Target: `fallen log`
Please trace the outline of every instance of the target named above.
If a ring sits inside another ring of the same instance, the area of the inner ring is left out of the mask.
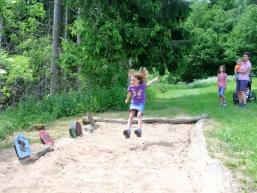
[[[37,152],[28,157],[21,160],[20,161],[25,164],[29,163],[33,163],[34,162],[40,158],[45,155],[49,152],[54,151],[54,148],[51,146],[46,146]]]
[[[145,118],[143,119],[143,123],[150,124],[158,123],[163,124],[190,124],[198,122],[199,120],[206,119],[208,118],[208,114],[204,114],[202,115],[193,117],[183,118],[176,118],[172,119],[166,118]],[[127,124],[127,120],[117,119],[107,119],[96,117],[94,118],[95,122],[99,122],[114,123]],[[135,119],[133,122],[133,124],[137,124],[137,120]]]
[[[41,130],[45,130],[45,125],[43,124],[36,124],[34,125],[33,125],[31,129],[32,129],[32,131],[36,130],[37,131]]]
[[[30,156],[30,161],[35,161],[39,159],[41,157],[45,155],[46,155],[46,153],[53,151],[54,151],[54,148],[51,146],[47,146],[45,147],[39,151],[35,153]]]

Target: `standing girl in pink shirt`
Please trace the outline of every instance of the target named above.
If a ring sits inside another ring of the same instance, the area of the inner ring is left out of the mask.
[[[218,82],[217,81],[218,89],[218,93],[219,97],[220,105],[224,107],[227,106],[226,100],[225,97],[225,92],[227,84],[227,74],[225,72],[225,67],[223,64],[221,67],[220,65],[219,71],[217,76]]]

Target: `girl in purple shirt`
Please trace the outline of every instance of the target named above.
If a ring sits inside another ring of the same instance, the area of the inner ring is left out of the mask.
[[[139,73],[135,73],[134,75],[130,77],[130,84],[128,88],[128,92],[127,97],[125,103],[129,103],[130,100],[129,116],[128,123],[128,129],[124,130],[123,133],[124,134],[126,138],[130,138],[132,124],[133,122],[134,116],[137,116],[138,120],[138,128],[134,133],[138,136],[136,137],[141,137],[142,135],[142,116],[144,112],[144,109],[146,100],[146,96],[145,91],[147,87],[148,86],[160,79],[157,77],[151,81],[150,80],[147,84],[146,81],[147,72],[145,68],[142,68]]]

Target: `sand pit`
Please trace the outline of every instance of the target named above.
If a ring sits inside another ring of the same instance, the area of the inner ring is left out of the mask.
[[[235,193],[237,192],[232,185],[232,179],[228,171],[219,162],[212,159],[208,156],[201,128],[203,123],[201,121],[195,125],[174,125],[162,124],[144,125],[143,138],[138,139],[133,135],[131,139],[125,140],[121,133],[125,125],[106,123],[101,123],[100,128],[92,134],[86,133],[83,137],[75,139],[66,138],[56,141],[55,151],[48,154],[32,164],[21,164],[17,159],[13,149],[0,151],[0,192],[9,193],[44,193],[48,192],[65,193],[173,193]],[[39,146],[33,146],[34,150]]]

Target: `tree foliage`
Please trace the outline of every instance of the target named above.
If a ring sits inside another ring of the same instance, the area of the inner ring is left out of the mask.
[[[233,74],[233,68],[237,59],[242,56],[243,52],[248,51],[255,55],[256,51],[256,47],[255,43],[256,37],[256,15],[257,13],[255,1],[249,1],[245,0],[243,1],[231,0],[227,1],[221,0],[215,0],[210,3],[206,1],[195,1],[191,7],[192,10],[185,24],[186,28],[191,34],[191,45],[184,50],[184,59],[178,72],[182,80],[189,81],[210,76],[216,75],[219,65],[226,65],[229,74]],[[256,61],[255,56],[253,55],[252,59],[253,65]]]
[[[174,71],[177,67],[174,58],[179,58],[174,45],[174,40],[184,40],[184,30],[181,23],[186,17],[188,13],[188,4],[182,1],[173,1],[169,0],[157,1],[152,0],[108,1],[79,1],[75,4],[81,8],[81,16],[74,23],[71,28],[73,35],[81,34],[81,42],[79,46],[74,41],[66,41],[63,43],[65,50],[62,54],[62,65],[71,67],[78,65],[82,67],[83,74],[94,74],[94,78],[89,76],[87,78],[94,81],[99,85],[110,87],[113,83],[122,81],[125,82],[124,75],[127,69],[132,67],[137,68],[141,66],[145,66],[149,68],[156,68],[163,74],[167,68]],[[132,62],[132,66],[129,66],[130,62]]]
[[[55,85],[60,94],[76,90],[78,91],[85,90],[92,91],[97,87],[109,89],[114,86],[125,87],[127,83],[127,72],[129,68],[137,68],[144,66],[161,74],[168,71],[170,74],[168,79],[172,81],[184,81],[188,82],[201,78],[216,75],[219,65],[226,65],[229,74],[233,73],[234,62],[245,51],[250,51],[253,55],[252,59],[253,65],[256,61],[256,22],[257,6],[255,0],[214,0],[208,1],[162,0],[63,0],[60,9],[64,11],[60,19],[60,23],[59,35],[55,38],[60,44],[55,49],[55,62],[60,80]],[[35,95],[39,100],[50,94],[51,73],[52,39],[54,14],[54,0],[0,0],[0,46],[1,68],[7,71],[7,75],[1,75],[1,95],[2,99],[1,105],[17,104],[22,97],[29,95]],[[15,87],[24,88],[22,92],[16,96],[12,91]],[[11,71],[10,65],[14,65]]]
[[[249,5],[245,10],[238,22],[233,29],[230,36],[229,35],[228,44],[228,49],[226,50],[226,54],[228,58],[229,59],[233,58],[238,57],[239,54],[247,50],[251,52],[252,56],[252,58],[251,59],[254,65],[257,61],[257,57],[256,54],[257,46],[256,41],[257,43],[257,27],[256,29],[257,21],[257,5]]]

